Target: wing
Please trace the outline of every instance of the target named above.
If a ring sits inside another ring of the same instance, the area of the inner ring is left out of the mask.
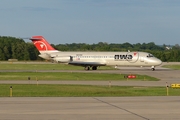
[[[106,66],[106,63],[104,62],[90,62],[76,61],[70,61],[72,62],[67,63],[71,65],[84,66]]]

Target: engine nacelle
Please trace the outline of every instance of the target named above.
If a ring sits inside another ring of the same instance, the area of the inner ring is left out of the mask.
[[[51,60],[51,57],[47,54],[39,54],[38,56],[47,60]]]
[[[70,56],[59,56],[54,58],[53,59],[53,60],[59,63],[67,63],[71,61],[72,61],[72,57]]]

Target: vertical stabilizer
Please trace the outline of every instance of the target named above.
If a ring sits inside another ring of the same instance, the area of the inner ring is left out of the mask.
[[[45,53],[54,52],[58,52],[58,50],[56,50],[47,42],[43,36],[33,36],[29,39],[32,40],[33,43],[40,53]]]

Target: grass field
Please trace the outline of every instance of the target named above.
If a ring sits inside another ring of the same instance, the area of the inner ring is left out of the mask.
[[[167,95],[166,88],[164,87],[130,87],[114,86],[110,87],[106,86],[101,86],[81,85],[37,85],[31,85],[33,84],[27,85],[28,84],[22,85],[13,85],[1,84],[0,87],[0,97],[6,97],[10,96],[10,86],[12,86],[12,96],[15,97],[75,97],[73,96],[80,97],[98,97],[108,97],[127,96],[165,96]],[[169,88],[169,95],[172,96],[179,96],[180,94],[180,89],[175,89]]]
[[[75,96],[80,97],[93,97],[97,96],[106,97],[127,96],[165,96],[166,94],[166,88],[162,87],[130,87],[114,86],[108,87],[110,86],[102,86],[80,85],[45,85],[25,84],[21,85],[15,84],[8,85],[10,84],[0,84],[0,97],[6,97],[10,96],[10,86],[12,86],[12,96],[15,97],[66,97],[64,96],[71,97]],[[85,69],[83,67],[67,65],[63,64],[53,64],[49,63],[37,64],[30,63],[32,64],[20,63],[21,64],[8,63],[4,64],[0,63],[0,70],[23,70],[21,71],[26,70],[35,71],[33,72],[0,72],[0,80],[28,80],[28,76],[32,80],[63,80],[92,81],[96,80],[97,81],[104,81],[113,80],[117,81],[121,80],[123,81],[127,80],[127,78],[123,77],[127,75],[121,74],[102,73],[99,71],[104,70],[115,70],[114,68],[106,66],[100,67],[96,73],[88,72],[73,72],[70,70],[81,70]],[[139,80],[152,81],[156,81],[159,79],[144,75],[136,75],[136,79],[129,79],[130,80]],[[178,89],[169,89],[169,95],[177,96],[180,95],[180,90]],[[69,70],[69,72],[37,72],[41,70],[47,71],[50,70]]]
[[[180,65],[164,65],[163,67],[172,69],[176,70],[180,70]]]
[[[5,62],[0,62],[0,70],[84,70],[84,67],[78,66],[69,65],[65,64],[60,64],[47,62],[43,62],[39,64],[31,62],[31,64],[24,62],[17,63],[15,62],[13,63],[9,62],[3,63]],[[101,66],[103,67],[98,67],[98,70],[116,70],[116,69],[110,66]]]
[[[123,77],[128,75],[120,74],[113,74],[101,73],[101,70],[116,70],[116,69],[109,66],[104,66],[97,69],[99,70],[95,73],[88,72],[73,72],[70,70],[82,70],[85,68],[78,66],[73,66],[64,64],[60,64],[50,63],[43,62],[39,64],[31,62],[31,63],[22,62],[14,63],[9,62],[3,63],[1,61],[0,66],[0,70],[15,70],[28,70],[32,72],[0,72],[0,80],[27,80],[29,76],[31,80],[76,80],[81,81],[79,80],[87,81],[100,80],[98,81],[115,80],[127,80],[127,78],[125,78]],[[145,75],[136,75],[136,79],[128,79],[130,80],[139,80],[152,81],[156,81],[159,79]],[[41,70],[45,71],[52,70],[69,70],[69,72],[37,72]]]
[[[0,72],[0,80],[28,80],[28,77],[30,77],[30,80],[49,80],[47,81],[54,80],[73,80],[82,81],[95,81],[93,80],[100,81],[105,81],[109,80],[118,81],[122,81],[127,80],[127,78],[125,78],[123,77],[128,75],[122,74],[116,74],[110,73],[112,74],[104,73],[91,73],[71,72]],[[136,78],[134,79],[128,79],[129,80],[133,80],[150,81],[156,81],[159,79],[145,75],[136,75]]]

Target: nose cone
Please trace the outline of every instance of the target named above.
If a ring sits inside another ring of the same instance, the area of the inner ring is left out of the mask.
[[[149,64],[151,64],[153,66],[158,66],[162,64],[162,61],[160,59],[153,57],[155,58],[148,59]]]
[[[161,65],[162,63],[163,62],[159,59],[156,60],[156,65]]]

